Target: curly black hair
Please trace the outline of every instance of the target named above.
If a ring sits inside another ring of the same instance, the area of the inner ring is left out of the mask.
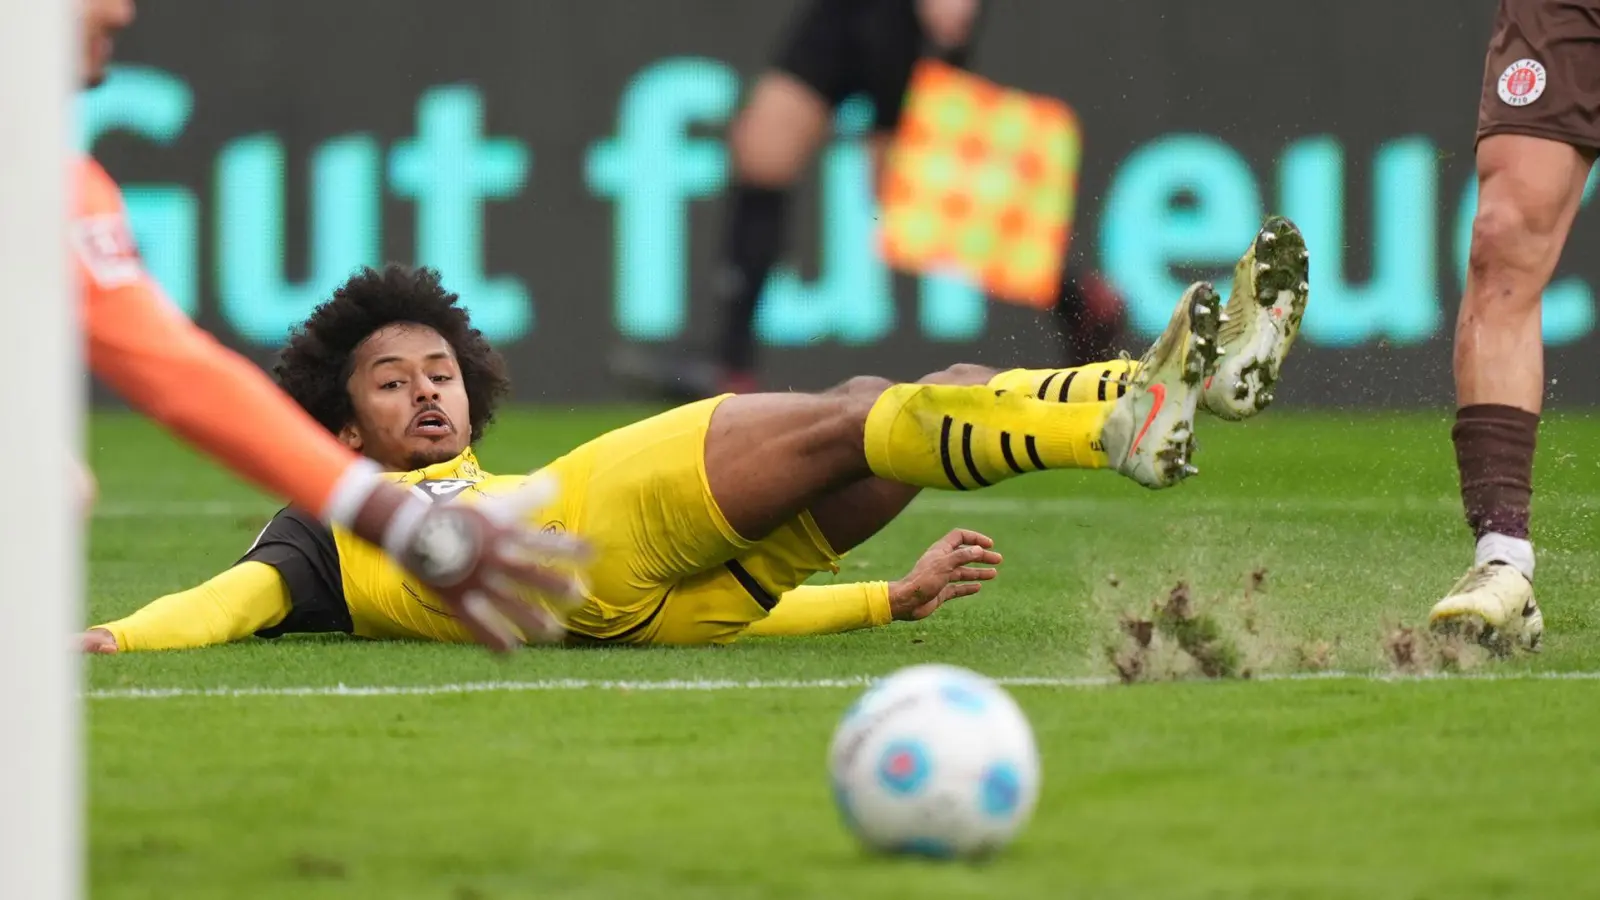
[[[470,439],[476,443],[492,420],[497,403],[511,387],[503,359],[472,324],[457,295],[443,288],[437,270],[389,264],[380,271],[365,266],[349,278],[291,334],[273,371],[280,386],[324,427],[336,434],[354,419],[353,403],[347,388],[356,348],[376,331],[393,324],[408,323],[429,327],[439,333],[454,350],[470,405]]]

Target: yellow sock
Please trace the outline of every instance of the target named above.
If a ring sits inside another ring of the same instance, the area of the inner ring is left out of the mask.
[[[984,487],[1026,472],[1062,468],[1103,468],[1109,463],[1098,438],[1114,403],[1061,404],[1041,401],[1014,391],[997,391],[991,387],[901,384],[890,388],[879,398],[867,417],[865,432],[866,457],[875,475],[920,487],[962,490]]]
[[[1038,399],[1067,403],[1100,402],[1116,399],[1126,393],[1128,382],[1138,365],[1137,361],[1129,359],[1117,359],[1078,367],[1061,369],[1013,369],[999,373],[988,382],[989,387],[1024,393]]]

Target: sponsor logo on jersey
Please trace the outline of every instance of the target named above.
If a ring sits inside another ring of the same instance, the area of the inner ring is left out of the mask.
[[[473,479],[431,479],[419,482],[413,486],[413,491],[429,501],[448,500],[453,498],[476,483]]]
[[[103,289],[113,289],[133,283],[142,276],[143,270],[136,244],[125,217],[120,214],[104,214],[83,217],[73,222],[71,234],[76,253],[97,285]]]

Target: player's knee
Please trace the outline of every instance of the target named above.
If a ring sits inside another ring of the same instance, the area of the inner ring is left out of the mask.
[[[747,125],[737,130],[738,136],[731,141],[733,165],[740,180],[745,183],[771,188],[790,188],[797,182],[809,160],[809,148],[795,143],[783,135],[765,131],[758,125]]]
[[[1469,271],[1473,281],[1491,289],[1482,293],[1485,297],[1495,295],[1502,299],[1507,296],[1520,297],[1525,295],[1536,303],[1539,292],[1505,291],[1491,287],[1536,272],[1544,265],[1543,261],[1552,251],[1551,243],[1556,240],[1551,228],[1539,228],[1538,216],[1531,216],[1518,202],[1501,199],[1482,201],[1474,217],[1469,255]]]
[[[744,183],[773,188],[790,187],[797,180],[803,158],[795,149],[784,146],[781,136],[765,133],[759,123],[748,117],[740,117],[731,130],[729,136],[730,159],[739,180]]]
[[[1469,264],[1473,270],[1481,274],[1499,266],[1511,255],[1509,251],[1518,243],[1526,239],[1528,230],[1528,222],[1515,203],[1499,200],[1481,202],[1473,220]]]
[[[828,393],[839,395],[866,398],[873,400],[894,384],[890,380],[876,376],[855,376],[832,388]]]
[[[765,75],[730,127],[728,137],[730,160],[738,179],[748,184],[777,188],[793,186],[808,163],[814,151],[827,132],[829,111],[825,102],[806,86],[787,76]]]
[[[1480,196],[1473,222],[1468,270],[1476,281],[1519,278],[1525,273],[1538,273],[1542,277],[1557,255],[1565,236],[1563,223],[1574,198],[1569,196],[1568,185],[1550,176],[1527,172],[1525,163],[1513,158],[1480,160]]]
[[[985,366],[963,363],[958,363],[923,377],[918,383],[960,386],[971,386],[987,384],[996,375],[996,370]]]

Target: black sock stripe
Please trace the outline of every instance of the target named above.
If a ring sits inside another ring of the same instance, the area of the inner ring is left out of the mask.
[[[1050,385],[1059,374],[1059,372],[1053,372],[1045,378],[1040,387],[1037,393],[1037,399],[1043,400],[1046,399]]]
[[[1015,458],[1011,446],[1011,436],[1009,432],[1001,432],[1001,447],[1004,459],[1010,468],[1017,474],[1025,474],[1026,470],[1022,468]]]
[[[1032,436],[1027,436],[1025,440],[1025,449],[1033,465],[1041,471],[1047,468],[1038,453],[1036,439]]]
[[[1120,398],[1124,396],[1128,389],[1128,384],[1127,377],[1124,375],[1117,380],[1117,397]]]
[[[968,490],[957,477],[950,454],[950,439],[953,426],[953,418],[945,415],[942,426],[939,446],[942,465],[947,478],[956,490]]]
[[[962,450],[965,464],[975,483],[981,487],[989,487],[991,483],[983,477],[975,463],[971,448],[974,426],[970,423],[963,425],[962,444]]]
[[[1076,369],[1068,372],[1059,392],[1058,401],[1064,403],[1068,402],[1069,398],[1069,393],[1071,385],[1079,373]]]
[[[1108,383],[1111,377],[1111,371],[1107,370],[1102,373],[1098,383],[1097,396],[1098,401],[1104,402],[1107,398],[1107,393]]]

